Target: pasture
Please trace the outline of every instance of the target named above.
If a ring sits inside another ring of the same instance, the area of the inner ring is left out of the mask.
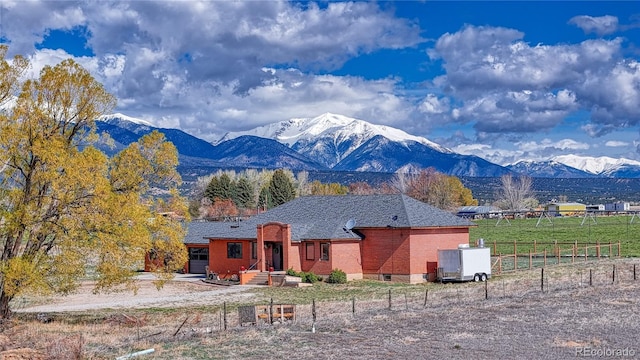
[[[514,248],[513,242],[516,242],[518,253],[526,254],[530,250],[536,254],[546,250],[551,253],[554,251],[554,246],[567,247],[574,243],[580,246],[614,243],[620,242],[622,257],[640,257],[640,216],[632,214],[604,215],[593,214],[595,215],[584,217],[584,213],[575,216],[548,217],[539,215],[535,217],[510,219],[500,218],[473,220],[478,226],[470,229],[470,242],[474,243],[478,238],[484,238],[486,246],[492,246],[492,253],[513,254]],[[494,242],[498,245],[493,249]]]

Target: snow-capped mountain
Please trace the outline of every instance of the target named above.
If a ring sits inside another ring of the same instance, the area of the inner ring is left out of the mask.
[[[244,135],[251,135],[275,140],[288,146],[292,149],[331,168],[344,159],[355,150],[375,136],[381,136],[397,143],[416,142],[442,153],[451,154],[452,151],[425,138],[411,135],[401,130],[392,127],[372,124],[365,121],[331,113],[326,113],[314,118],[295,118],[255,128],[251,130],[240,132],[231,132],[224,135],[218,143]]]
[[[595,177],[596,175],[586,172],[553,160],[543,161],[522,160],[512,164],[505,166],[514,172],[531,177],[546,178],[578,178]]]
[[[138,125],[141,125],[151,127],[155,126],[148,121],[132,117],[119,113],[113,113],[115,114],[103,115],[97,120],[109,123],[115,121],[117,122],[124,121]],[[122,123],[125,124],[127,123]]]
[[[459,176],[482,177],[498,177],[509,172],[506,168],[489,162],[476,156],[464,155],[451,152],[444,153],[416,141],[406,140],[401,142],[393,141],[381,135],[376,135],[352,152],[333,168],[335,170],[381,172],[396,172],[405,169],[423,169],[431,167],[442,173]]]
[[[594,157],[571,155],[562,155],[551,158],[555,161],[591,174],[607,177],[638,177],[640,174],[640,162],[624,158],[620,158],[618,159],[604,156],[602,157]]]

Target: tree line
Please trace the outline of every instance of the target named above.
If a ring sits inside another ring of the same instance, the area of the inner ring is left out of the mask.
[[[263,170],[248,169],[240,172],[232,171],[220,171],[205,177],[200,177],[196,182],[189,207],[191,216],[195,218],[214,220],[232,220],[239,216],[249,216],[282,204],[292,200],[299,196],[318,195],[337,195],[354,194],[358,195],[402,193],[439,208],[447,210],[453,210],[461,206],[478,204],[470,189],[466,188],[457,177],[447,175],[430,168],[415,172],[397,172],[392,180],[376,186],[363,182],[356,182],[346,185],[335,183],[323,183],[317,180],[310,182],[308,172],[302,171],[295,174],[287,169]]]

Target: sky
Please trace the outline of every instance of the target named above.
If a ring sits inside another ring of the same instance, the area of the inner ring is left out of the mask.
[[[0,1],[0,41],[9,45],[9,57],[19,53],[32,61],[29,76],[36,77],[42,68],[72,57],[119,99],[115,112],[146,120],[158,127],[177,128],[208,141],[214,142],[229,131],[241,131],[292,118],[314,117],[329,112],[397,128],[429,139],[462,154],[473,154],[502,165],[525,159],[543,161],[558,155],[606,156],[640,160],[640,1],[540,1],[497,1],[299,2],[267,1],[44,1],[4,0]]]

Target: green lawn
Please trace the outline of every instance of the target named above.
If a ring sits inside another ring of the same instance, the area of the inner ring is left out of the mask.
[[[571,244],[577,242],[579,247],[588,244],[596,244],[621,243],[621,256],[640,256],[640,218],[629,215],[615,215],[617,216],[575,217],[564,217],[515,219],[505,220],[491,219],[473,220],[478,226],[470,229],[470,240],[473,244],[479,238],[484,238],[486,246],[494,247],[496,241],[496,253],[513,254],[515,240],[518,253],[527,253],[532,250],[536,242],[536,252],[553,251],[556,242],[561,249],[571,248]],[[617,247],[612,251],[617,254]]]

